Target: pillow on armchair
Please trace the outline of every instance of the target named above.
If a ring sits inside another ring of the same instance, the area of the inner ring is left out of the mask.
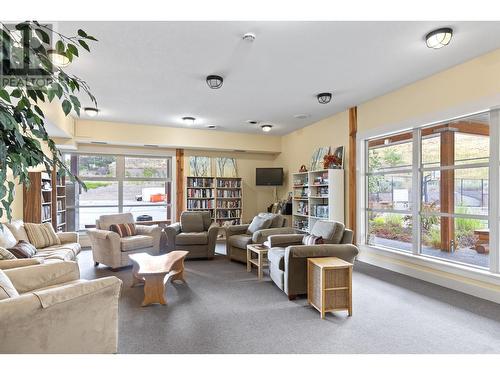
[[[259,230],[266,229],[267,229],[271,226],[272,220],[272,219],[267,217],[255,216],[252,221],[247,230],[247,234],[252,234]]]

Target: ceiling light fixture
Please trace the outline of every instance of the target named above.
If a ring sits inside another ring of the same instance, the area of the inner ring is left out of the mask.
[[[449,44],[452,38],[453,32],[452,28],[440,28],[430,32],[426,36],[426,44],[428,48],[439,49]]]
[[[325,92],[317,95],[317,99],[320,104],[327,104],[331,101],[332,95],[331,93]]]
[[[305,119],[309,117],[311,115],[307,114],[298,114],[294,115],[294,118],[299,119]]]
[[[254,120],[247,120],[247,124],[248,123],[252,125],[254,125],[258,124],[258,121]]]
[[[207,128],[210,129],[215,129],[218,127],[215,125],[208,125]]]
[[[185,125],[192,125],[194,124],[196,119],[195,118],[190,116],[185,116],[187,117],[183,117],[182,119]]]
[[[219,89],[223,84],[223,79],[221,76],[215,75],[210,75],[206,77],[206,79],[207,85],[212,89]]]
[[[96,117],[98,115],[99,111],[97,108],[93,107],[86,107],[85,106],[84,111],[89,117]]]
[[[69,58],[65,55],[56,51],[57,50],[49,50],[46,52],[53,64],[59,67],[66,67],[70,62]]]
[[[262,131],[266,132],[270,132],[272,128],[272,125],[268,124],[264,125],[261,126]]]
[[[242,38],[243,40],[247,41],[252,42],[256,39],[256,35],[253,33],[245,33]]]

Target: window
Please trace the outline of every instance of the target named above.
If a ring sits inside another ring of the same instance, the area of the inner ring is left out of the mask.
[[[366,242],[370,244],[471,266],[485,268],[490,268],[489,243],[489,165],[490,157],[489,114],[481,114],[459,120],[404,132],[366,141],[367,152],[366,185]]]
[[[131,212],[135,218],[142,215],[148,215],[154,220],[170,220],[172,202],[171,157],[152,157],[97,155],[91,154],[64,154],[64,160],[71,169],[87,186],[87,191],[68,181],[67,186],[67,204],[69,216],[68,225],[73,230],[82,230],[94,225],[100,215],[125,212]]]

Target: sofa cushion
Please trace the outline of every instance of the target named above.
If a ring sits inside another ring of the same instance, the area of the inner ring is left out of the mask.
[[[311,234],[323,237],[325,243],[334,244],[339,244],[342,238],[345,227],[345,225],[339,222],[331,221],[326,221],[318,220],[314,225],[311,231]]]
[[[107,230],[109,230],[110,226],[113,224],[134,223],[134,219],[132,214],[130,213],[123,213],[119,214],[116,214],[102,215],[99,217],[98,224],[98,229]]]
[[[182,232],[176,236],[176,245],[204,245],[208,244],[208,233],[206,232],[202,232],[188,233]]]
[[[285,217],[283,215],[270,213],[259,213],[258,216],[261,217],[265,218],[269,218],[271,219],[271,223],[269,228],[280,228],[284,226]]]
[[[37,250],[31,243],[21,240],[14,246],[8,249],[16,258],[31,258],[35,255],[37,254]]]
[[[16,259],[16,257],[8,250],[3,247],[0,247],[0,260],[7,260]]]
[[[259,230],[265,229],[269,228],[272,222],[272,219],[268,217],[255,216],[252,221],[247,230],[247,234],[252,234]]]
[[[245,249],[246,251],[247,245],[252,243],[252,236],[244,234],[240,234],[242,235],[236,235],[230,236],[228,240],[230,245],[238,248]]]
[[[121,247],[121,251],[125,251],[123,252],[134,250],[151,247],[153,246],[153,237],[149,236],[141,235],[137,235],[135,236],[125,237],[120,239]]]
[[[55,247],[51,247],[38,252],[32,257],[35,259],[39,259],[44,261],[47,260],[73,261],[76,260],[74,253],[70,250],[63,248]]]
[[[8,276],[0,269],[0,300],[11,298],[19,296],[19,294],[12,283]]]
[[[277,264],[279,269],[283,271],[285,270],[284,261],[285,254],[285,250],[284,248],[280,248],[276,247],[278,248],[271,248],[268,252],[268,258],[269,262],[273,264]]]
[[[81,249],[81,247],[79,243],[66,243],[64,244],[51,246],[43,249],[38,249],[38,253],[52,252],[55,251],[64,251],[73,254],[75,260],[76,256],[80,253]]]
[[[12,233],[16,239],[16,243],[21,240],[23,240],[29,242],[29,240],[28,236],[24,227],[24,222],[21,220],[13,220],[9,223],[5,223],[4,225],[6,225]]]
[[[203,216],[198,212],[183,212],[180,219],[182,232],[186,232],[190,233],[195,232],[204,232],[204,225]]]
[[[54,230],[51,223],[44,223],[40,224],[30,223],[25,223],[24,227],[28,235],[29,241],[35,248],[44,248],[48,246],[56,245],[60,245],[60,240]]]
[[[125,237],[134,236],[136,235],[136,227],[134,223],[124,223],[120,224],[111,224],[109,229],[114,232],[118,234],[121,238]]]
[[[18,241],[13,234],[9,228],[4,224],[2,224],[0,228],[0,247],[6,248],[7,249],[12,247],[16,245]]]

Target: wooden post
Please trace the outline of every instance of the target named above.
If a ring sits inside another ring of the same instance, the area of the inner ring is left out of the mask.
[[[454,170],[442,170],[440,177],[440,197],[441,213],[454,214]],[[454,165],[454,152],[455,148],[454,131],[446,129],[441,132],[441,144],[440,148],[441,166],[450,166]],[[449,252],[451,241],[454,240],[454,219],[450,217],[441,217],[441,250]]]
[[[179,222],[181,213],[184,209],[184,149],[176,149],[176,221]]]
[[[357,125],[357,107],[349,108],[349,162],[348,187],[349,191],[348,214],[349,218],[348,222],[348,226],[353,232],[353,242],[356,243],[356,176],[356,147]]]

